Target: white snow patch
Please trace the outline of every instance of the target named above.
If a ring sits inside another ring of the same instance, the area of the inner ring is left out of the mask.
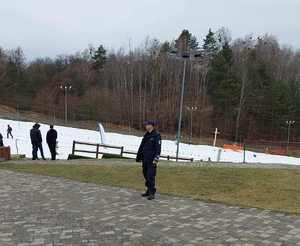
[[[12,154],[24,154],[28,157],[31,157],[32,149],[30,139],[30,130],[34,123],[0,119],[0,132],[4,137],[4,144],[11,147]],[[72,152],[72,145],[74,140],[77,141],[95,143],[100,143],[100,135],[98,131],[59,126],[55,126],[55,128],[58,132],[58,159],[67,159],[68,155]],[[180,157],[193,158],[195,160],[201,160],[206,161],[209,159],[212,161],[217,161],[218,151],[221,148],[203,145],[198,145],[180,144]],[[300,158],[266,154],[246,151],[246,163],[253,163],[278,164],[285,164],[300,165]],[[141,141],[141,137],[134,136],[115,133],[105,132],[106,143],[110,145],[124,146],[124,150],[136,152]],[[243,160],[243,152],[237,152],[229,150],[221,149],[221,162],[228,162],[241,163]],[[165,155],[175,156],[176,150],[176,146],[175,141],[167,140],[162,140],[162,154]],[[49,130],[49,125],[41,124],[41,130],[43,138],[43,146],[46,157],[51,156],[47,145],[45,141],[47,131]],[[6,129],[8,124],[12,126],[13,130],[14,139],[6,139]],[[91,146],[89,147],[81,146],[80,149],[91,150],[95,150],[95,147]]]

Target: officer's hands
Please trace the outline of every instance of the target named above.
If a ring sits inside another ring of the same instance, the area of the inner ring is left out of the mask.
[[[158,160],[155,159],[153,162],[154,167],[157,167],[158,165]]]

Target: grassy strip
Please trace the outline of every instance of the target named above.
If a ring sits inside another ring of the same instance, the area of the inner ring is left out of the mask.
[[[239,168],[215,167],[181,167],[161,166],[158,171],[157,184],[160,193],[193,198],[209,201],[221,202],[226,204],[267,209],[284,212],[300,214],[300,170],[286,169]],[[73,180],[122,187],[126,187],[140,190],[144,189],[144,182],[141,172],[141,167],[134,165],[67,165],[9,164],[2,164],[0,169],[67,178]]]

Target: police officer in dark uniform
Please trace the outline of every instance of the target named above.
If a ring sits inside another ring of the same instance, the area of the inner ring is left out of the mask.
[[[145,123],[146,133],[143,138],[138,151],[136,161],[143,163],[142,168],[143,166],[143,173],[145,180],[145,185],[147,190],[142,196],[148,198],[149,201],[155,199],[155,195],[156,191],[155,184],[156,171],[161,151],[161,136],[155,129],[155,121],[146,121]]]

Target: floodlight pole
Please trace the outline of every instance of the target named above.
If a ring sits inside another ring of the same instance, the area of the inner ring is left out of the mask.
[[[60,89],[63,90],[64,90],[65,111],[65,125],[67,125],[68,119],[68,90],[69,92],[72,88],[72,85],[60,85]]]
[[[187,64],[187,60],[188,59],[184,58],[184,62],[183,75],[181,89],[180,107],[179,112],[178,126],[177,135],[177,143],[176,158],[176,162],[178,162],[179,152],[180,144],[181,132],[182,118],[183,104],[184,94],[185,86],[186,68]]]
[[[190,107],[188,106],[186,107],[187,109],[190,113],[190,132],[189,143],[192,144],[193,130],[193,113],[197,111],[198,109],[198,107],[196,106],[192,106]]]

